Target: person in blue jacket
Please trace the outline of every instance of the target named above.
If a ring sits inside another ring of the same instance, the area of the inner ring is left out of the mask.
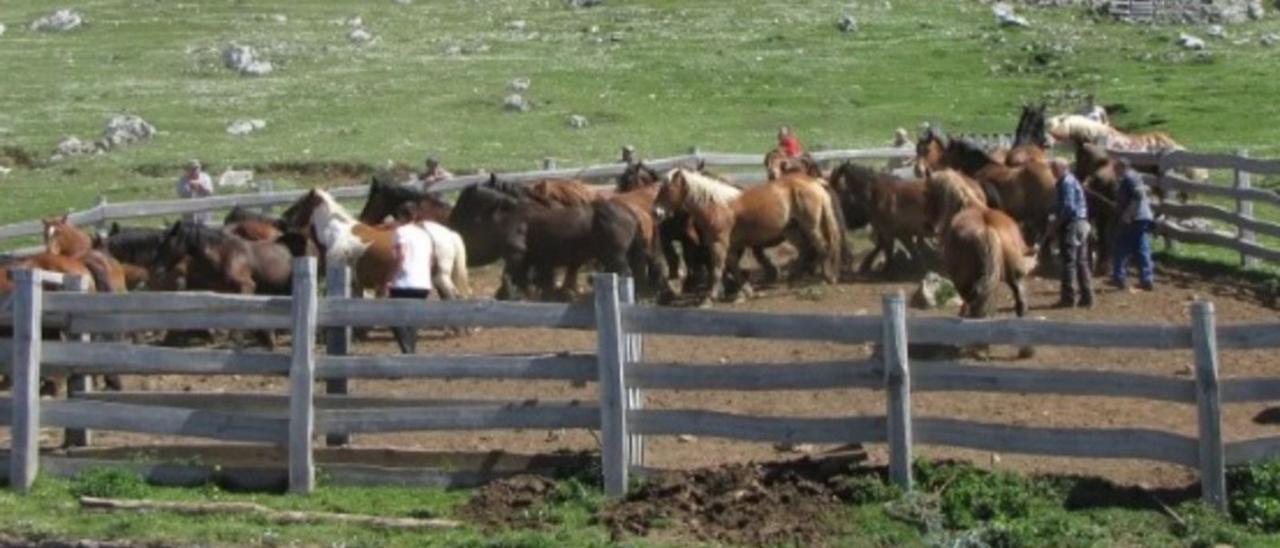
[[[1151,250],[1150,235],[1155,226],[1155,218],[1146,185],[1125,159],[1114,161],[1114,173],[1119,183],[1118,197],[1116,208],[1120,215],[1120,230],[1113,255],[1113,269],[1111,282],[1116,288],[1127,289],[1127,268],[1130,258],[1136,258],[1139,271],[1140,288],[1149,291],[1154,290],[1154,264]]]
[[[1054,223],[1059,238],[1062,261],[1061,284],[1061,298],[1055,307],[1064,308],[1080,307],[1089,308],[1093,306],[1094,295],[1091,278],[1092,271],[1089,248],[1089,237],[1091,230],[1084,188],[1072,173],[1067,160],[1055,158],[1050,165],[1057,182],[1056,191],[1057,196],[1054,217]]]

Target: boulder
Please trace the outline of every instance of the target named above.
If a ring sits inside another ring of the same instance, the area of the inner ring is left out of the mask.
[[[846,14],[841,17],[836,26],[843,32],[849,33],[858,31],[858,22],[852,15]]]
[[[1263,35],[1260,39],[1260,43],[1264,46],[1270,47],[1274,46],[1278,43],[1280,43],[1280,33],[1268,33],[1270,34]]]
[[[215,184],[218,188],[245,188],[250,186],[254,179],[254,171],[250,170],[235,170],[228,168],[221,173],[216,179]]]
[[[4,35],[6,30],[6,26],[2,23],[0,23],[0,37],[4,37],[2,36]]]
[[[1206,44],[1203,39],[1187,33],[1180,33],[1177,43],[1180,46],[1186,49],[1193,50],[1202,50],[1206,48]]]
[[[950,280],[934,272],[928,272],[921,281],[911,296],[910,305],[915,308],[928,310],[947,306],[958,305],[958,293]]]
[[[507,96],[504,100],[504,107],[506,110],[518,112],[526,112],[530,110],[531,106],[527,100],[519,93],[515,93]]]
[[[512,80],[509,84],[509,89],[516,93],[523,93],[529,90],[531,85],[531,80],[526,77],[519,77]]]
[[[58,144],[55,149],[52,159],[56,161],[64,158],[92,154],[99,152],[98,148],[95,144],[83,141],[77,137],[73,136],[69,136],[63,138]]]
[[[588,120],[585,116],[574,114],[569,117],[568,123],[571,128],[578,129],[586,128],[589,124]]]
[[[1265,16],[1265,9],[1261,0],[1250,0],[1246,9],[1248,18],[1255,21],[1263,19]]]
[[[72,30],[81,26],[84,22],[81,14],[75,10],[67,9],[60,9],[51,14],[40,18],[32,22],[31,26],[31,30],[41,32],[60,32]]]
[[[233,43],[227,45],[223,52],[224,64],[230,69],[243,75],[254,76],[262,76],[273,72],[273,67],[270,62],[259,59],[254,49],[250,46]]]
[[[242,136],[264,128],[266,124],[265,120],[259,119],[239,119],[232,122],[226,127],[226,133],[237,136]]]
[[[366,29],[362,27],[358,27],[353,29],[347,34],[347,38],[353,43],[358,44],[364,44],[373,40],[373,35]]]
[[[1008,27],[1012,26],[1021,27],[1030,27],[1029,21],[1025,18],[1015,13],[1011,5],[1004,3],[997,3],[992,6],[992,11],[996,19],[998,27]]]
[[[109,120],[103,132],[102,141],[104,148],[112,148],[131,144],[149,139],[155,135],[156,131],[155,127],[137,115],[116,115]]]

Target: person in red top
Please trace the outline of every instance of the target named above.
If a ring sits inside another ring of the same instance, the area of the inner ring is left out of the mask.
[[[781,126],[778,131],[778,145],[789,158],[795,158],[799,157],[804,153],[803,148],[793,130],[785,126]]]

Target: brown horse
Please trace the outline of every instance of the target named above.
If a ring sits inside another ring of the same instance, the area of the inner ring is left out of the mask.
[[[984,151],[973,143],[959,139],[949,139],[937,132],[929,130],[922,137],[917,150],[926,152],[921,158],[929,170],[954,169],[979,182],[984,189],[989,189],[987,199],[1019,222],[1030,239],[1036,242],[1047,229],[1047,222],[1056,198],[1056,181],[1047,164],[1034,162],[1018,167],[1010,167],[995,161]],[[941,157],[934,154],[941,144],[942,150]]]
[[[789,173],[804,173],[813,178],[820,179],[826,178],[819,164],[807,151],[798,157],[789,157],[781,147],[777,147],[767,152],[764,158],[764,165],[769,180],[776,180]],[[701,166],[698,171],[702,171]]]
[[[568,179],[546,179],[531,184],[527,187],[526,196],[531,199],[549,207],[572,207],[587,206],[601,197],[596,188],[583,181]]]
[[[106,285],[95,284],[95,291],[104,292],[125,292],[129,287],[125,268],[105,250],[103,241],[92,236],[69,223],[66,215],[42,219],[46,249],[49,253],[80,260],[88,268],[95,273],[95,278],[107,281]]]
[[[712,260],[712,287],[704,302],[724,296],[723,277],[728,271],[741,283],[744,294],[749,292],[749,285],[738,264],[745,249],[756,246],[770,247],[790,239],[801,253],[800,265],[791,272],[793,277],[804,274],[807,268],[820,264],[828,282],[837,282],[840,263],[840,230],[831,199],[825,185],[803,174],[785,174],[779,179],[741,191],[726,184],[689,170],[677,169],[669,174],[658,197],[658,204],[665,208],[686,211],[691,215],[700,240],[710,247]]]
[[[986,207],[983,200],[964,179],[964,175],[951,169],[930,174],[926,182],[929,224],[940,236],[944,267],[964,302],[961,312],[962,317],[981,318],[991,315],[994,292],[1001,282],[1009,286],[1015,299],[1015,314],[1020,317],[1024,316],[1027,308],[1023,280],[1035,267],[1035,249],[1028,247],[1015,221],[1003,212]]]
[[[1038,105],[1024,105],[1020,119],[1015,131],[1014,143],[1001,162],[1010,167],[1017,167],[1033,163],[1046,163],[1048,158],[1047,151],[1049,144],[1049,136],[1046,129],[1045,113],[1046,105],[1042,103]]]
[[[361,222],[349,213],[328,193],[319,189],[313,189],[290,208],[286,216],[293,229],[307,231],[315,241],[328,264],[346,264],[354,269],[356,288],[363,291],[370,291],[381,297],[386,297],[388,286],[395,276],[398,267],[394,254],[394,225],[373,225]]]
[[[379,174],[372,177],[368,198],[358,217],[361,222],[370,225],[379,225],[395,215],[400,208],[408,205],[415,221],[431,221],[443,224],[448,222],[452,206],[436,193],[423,191],[413,187],[392,182],[387,175]]]
[[[921,179],[903,179],[850,162],[846,162],[834,170],[830,177],[831,186],[839,194],[847,229],[855,230],[870,224],[874,234],[875,246],[858,267],[861,272],[868,272],[878,255],[883,254],[885,258],[884,272],[895,271],[895,242],[901,242],[915,261],[920,261],[924,244],[923,240],[934,235],[927,227],[925,181]]]

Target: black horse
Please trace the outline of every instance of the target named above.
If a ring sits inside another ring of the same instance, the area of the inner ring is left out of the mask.
[[[380,224],[390,216],[394,216],[402,208],[408,206],[415,221],[432,221],[444,224],[448,221],[452,207],[448,202],[436,193],[419,190],[411,186],[394,183],[387,174],[379,174],[372,177],[367,200],[359,215],[359,220],[367,224],[374,225]]]

